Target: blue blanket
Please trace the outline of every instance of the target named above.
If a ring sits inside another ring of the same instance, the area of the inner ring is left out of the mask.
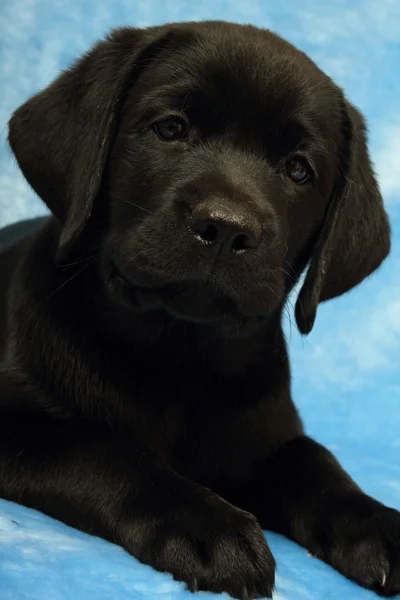
[[[0,500],[0,600],[193,600],[193,595],[168,575],[155,572],[149,567],[141,564],[119,547],[72,529],[40,513],[15,504]],[[278,535],[267,532],[267,538],[278,563],[275,600],[377,600],[377,595],[359,587],[338,574],[331,568],[308,554],[306,550]],[[345,441],[339,435],[336,444],[330,446],[348,470],[367,491],[386,503],[399,508],[400,482],[399,448],[379,444],[369,448],[365,444]],[[227,598],[227,595],[207,595],[208,598]]]
[[[400,19],[399,3],[392,0],[286,0],[280,3],[261,0],[81,0],[1,0],[0,18],[0,226],[44,213],[43,206],[24,181],[5,145],[6,122],[13,110],[31,94],[47,85],[57,73],[111,27],[123,24],[142,26],[174,20],[219,19],[253,23],[273,29],[311,55],[347,92],[350,98],[366,114],[370,128],[371,150],[393,226],[393,255],[377,275],[346,296],[320,307],[315,328],[309,338],[302,340],[290,323],[292,313],[289,305],[286,327],[291,346],[294,388],[293,392],[309,433],[333,450],[348,471],[368,493],[400,510],[400,176],[398,150],[400,135],[399,105]],[[168,575],[157,573],[136,561],[121,549],[102,540],[85,535],[34,511],[0,500],[0,600],[177,600],[194,597]],[[278,564],[276,600],[376,600],[376,596],[350,582],[294,544],[276,535],[266,533]]]

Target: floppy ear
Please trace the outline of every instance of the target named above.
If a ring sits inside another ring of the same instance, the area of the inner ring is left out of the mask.
[[[343,294],[357,285],[379,267],[390,251],[390,226],[376,179],[373,172],[368,152],[365,121],[359,111],[346,101],[344,109],[343,129],[344,145],[342,152],[341,174],[311,259],[310,265],[296,304],[296,322],[301,333],[308,334],[311,330],[315,321],[318,303]]]
[[[99,191],[104,167],[116,128],[119,108],[128,89],[140,72],[154,57],[166,36],[161,36],[160,32],[166,33],[163,28],[140,29],[127,28],[114,31],[106,40],[99,43],[73,66],[63,73],[46,89],[33,97],[16,110],[9,123],[9,144],[26,179],[62,224],[57,259],[63,259],[73,247],[91,214],[95,198]]]

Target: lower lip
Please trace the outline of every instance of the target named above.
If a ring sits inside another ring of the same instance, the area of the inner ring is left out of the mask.
[[[147,289],[151,290],[156,289],[161,289],[165,286],[165,282],[159,278],[155,275],[151,275],[147,273],[137,273],[133,276],[129,276],[125,274],[123,270],[119,268],[116,264],[113,264],[113,270],[121,276],[124,281],[129,285],[136,288]]]
[[[112,277],[117,276],[124,285],[124,293],[126,294],[129,305],[133,308],[149,310],[164,309],[177,318],[180,316],[185,317],[174,310],[174,303],[172,297],[168,298],[172,289],[168,289],[171,284],[167,284],[163,281],[152,275],[142,274],[133,278],[129,278],[114,264],[112,264]],[[227,304],[223,308],[221,304],[216,312],[212,311],[207,316],[203,313],[198,319],[193,316],[193,321],[204,322],[208,322],[215,321],[224,316],[234,317],[238,310],[233,301],[226,298]],[[246,315],[242,313],[243,318],[252,320],[256,319],[260,323],[265,321],[266,315]],[[190,318],[190,310],[185,318]],[[163,299],[163,290],[166,294]]]

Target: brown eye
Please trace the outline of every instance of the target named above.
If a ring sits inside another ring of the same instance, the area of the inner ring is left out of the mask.
[[[309,180],[312,176],[312,171],[306,160],[302,158],[293,158],[287,162],[286,166],[286,170],[287,174],[295,183],[302,184]]]
[[[154,129],[156,133],[162,140],[167,141],[172,141],[185,139],[187,137],[188,129],[188,125],[186,121],[180,117],[172,116],[157,122],[154,125]]]

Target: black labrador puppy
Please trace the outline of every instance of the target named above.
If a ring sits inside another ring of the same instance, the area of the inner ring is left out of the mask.
[[[30,231],[1,253],[0,493],[3,497],[41,510],[76,527],[121,545],[136,558],[187,583],[190,590],[224,591],[241,598],[271,597],[276,567],[262,528],[283,533],[351,579],[386,596],[400,591],[400,513],[367,496],[347,475],[329,451],[306,436],[291,396],[289,363],[281,322],[289,292],[307,269],[296,307],[296,321],[303,335],[311,331],[319,302],[345,293],[373,272],[390,252],[390,227],[369,159],[363,118],[341,91],[308,57],[269,31],[217,21],[115,31],[43,91],[26,102],[10,119],[9,141],[23,174],[54,215],[29,225]]]

